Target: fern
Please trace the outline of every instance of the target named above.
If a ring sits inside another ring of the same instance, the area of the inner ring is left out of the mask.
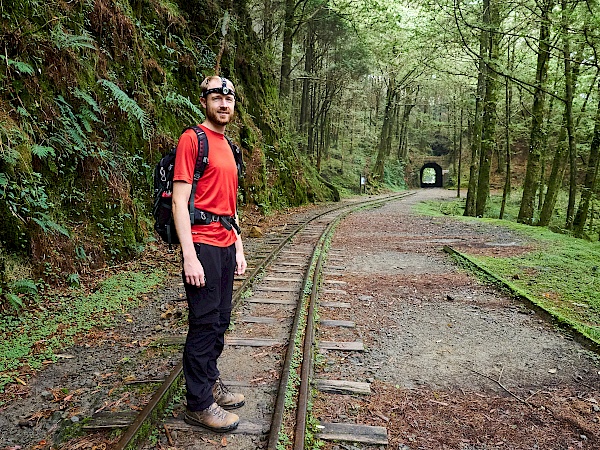
[[[38,288],[34,281],[29,279],[25,279],[21,280],[17,280],[11,283],[7,287],[5,284],[5,293],[0,285],[0,297],[2,294],[9,304],[14,310],[18,311],[24,307],[24,304],[21,298],[18,294],[31,294],[33,295],[38,293]]]
[[[57,232],[67,237],[70,237],[70,234],[68,230],[51,219],[47,214],[43,213],[37,213],[36,216],[31,218],[34,222],[40,226],[44,232]]]
[[[51,30],[51,39],[54,46],[60,50],[63,50],[71,48],[76,50],[84,48],[95,50],[95,41],[86,32],[82,35],[75,35],[67,34],[59,24]]]
[[[0,60],[4,60],[8,66],[11,66],[21,74],[30,75],[34,74],[34,70],[32,66],[26,63],[8,58],[4,55],[0,55]]]
[[[42,159],[48,157],[46,156],[50,156],[54,157],[55,156],[55,152],[53,148],[52,147],[37,145],[33,145],[31,150],[32,154]]]
[[[22,301],[19,296],[9,292],[5,294],[5,298],[7,299],[9,304],[13,307],[14,310],[18,311],[24,307],[24,305]]]
[[[192,123],[199,123],[204,119],[204,115],[200,109],[187,97],[185,97],[177,93],[169,92],[165,99],[165,103],[169,106],[176,108],[179,113],[184,116],[187,122]]]
[[[87,139],[81,127],[78,122],[77,118],[73,112],[71,105],[60,95],[57,98],[59,107],[63,116],[63,120],[68,118],[68,123],[63,122],[67,129],[67,133],[71,136],[73,136],[76,141],[82,149],[86,147]]]
[[[102,85],[111,95],[121,110],[127,114],[131,123],[133,119],[137,120],[141,127],[143,138],[148,141],[154,130],[150,119],[147,115],[134,99],[131,98],[115,84],[108,80],[104,79],[101,79],[97,82]]]
[[[80,90],[79,88],[75,88],[71,91],[75,97],[80,99],[86,102],[92,109],[94,111],[99,114],[103,114],[98,104],[94,98],[89,94]]]
[[[14,281],[11,285],[11,291],[18,293],[27,294],[34,294],[38,293],[38,288],[34,281],[30,279],[23,279]]]

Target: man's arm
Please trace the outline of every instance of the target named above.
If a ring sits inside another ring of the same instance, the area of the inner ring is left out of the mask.
[[[236,256],[236,274],[240,275],[244,274],[247,267],[247,264],[244,253],[242,240],[241,235],[237,234],[234,228],[234,233],[236,233],[237,238],[235,242]],[[239,228],[239,220],[236,212],[235,220]]]
[[[191,193],[192,185],[182,181],[175,181],[173,185],[172,201],[173,207],[173,215],[176,229],[182,250],[183,260],[183,269],[185,276],[186,283],[197,286],[205,286],[205,277],[204,270],[197,257],[192,238],[188,203]]]

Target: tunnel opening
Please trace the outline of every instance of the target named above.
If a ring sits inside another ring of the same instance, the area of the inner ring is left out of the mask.
[[[437,187],[443,187],[442,167],[435,163],[427,163],[422,166],[420,173],[420,184],[422,188]]]

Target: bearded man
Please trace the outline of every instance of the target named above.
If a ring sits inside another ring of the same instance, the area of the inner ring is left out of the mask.
[[[194,130],[188,129],[180,137],[177,148],[174,175],[173,198],[173,216],[182,251],[183,269],[182,275],[187,298],[189,313],[188,331],[183,356],[183,369],[186,382],[186,405],[185,422],[219,432],[225,432],[237,428],[239,416],[226,410],[241,407],[245,401],[243,394],[231,392],[221,381],[217,361],[224,347],[224,335],[230,323],[234,274],[244,274],[247,265],[238,226],[237,209],[238,170],[230,145],[224,134],[226,125],[232,120],[235,106],[235,89],[230,80],[216,76],[205,78],[201,85],[202,92],[200,101],[206,112],[206,120],[199,126],[208,138],[209,160],[202,177],[198,180],[194,200],[190,199],[195,168],[198,152],[198,137]],[[197,212],[204,213],[201,217],[210,217],[205,223],[191,225],[189,204],[192,200]]]

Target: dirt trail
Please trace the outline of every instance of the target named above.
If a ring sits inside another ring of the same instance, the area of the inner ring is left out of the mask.
[[[410,199],[391,203],[377,210],[356,212],[339,226],[331,246],[332,255],[344,255],[345,270],[331,278],[346,281],[344,301],[353,303],[351,319],[356,321],[359,335],[368,350],[360,355],[327,354],[320,376],[372,382],[375,394],[367,398],[336,396],[337,404],[316,404],[319,418],[328,421],[352,421],[387,427],[392,449],[547,449],[600,448],[599,370],[596,357],[516,301],[510,299],[496,289],[479,283],[474,276],[461,270],[442,249],[443,245],[451,245],[460,251],[501,255],[527,251],[528,244],[525,237],[500,227],[443,217],[433,218],[411,214],[411,206],[428,198],[450,197],[456,193],[436,189],[420,191]],[[331,338],[336,332],[327,330],[321,338]],[[330,444],[330,448],[346,448]]]

